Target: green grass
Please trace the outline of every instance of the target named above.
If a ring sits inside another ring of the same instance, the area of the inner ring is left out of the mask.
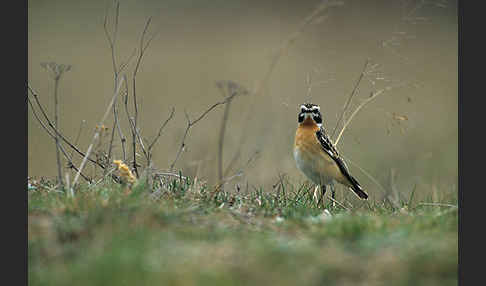
[[[404,207],[401,211],[387,204],[371,201],[350,209],[327,207],[333,216],[324,216],[322,209],[315,206],[306,186],[287,185],[279,194],[257,190],[247,194],[222,192],[211,198],[209,189],[203,184],[192,185],[189,181],[174,180],[156,196],[151,195],[143,183],[135,187],[127,196],[124,187],[106,182],[93,187],[83,186],[72,199],[61,192],[40,188],[29,190],[28,211],[28,273],[29,285],[446,285],[457,285],[458,241],[458,222],[457,207],[401,203]],[[446,203],[457,205],[457,199]]]

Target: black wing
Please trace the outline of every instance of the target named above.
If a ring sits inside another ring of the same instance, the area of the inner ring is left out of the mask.
[[[335,161],[343,175],[348,179],[352,186],[351,188],[359,197],[363,199],[367,199],[368,195],[364,191],[363,189],[354,177],[351,176],[347,167],[345,163],[339,155],[338,151],[334,146],[330,139],[325,132],[325,130],[321,127],[316,133],[317,138],[320,143],[323,150]]]

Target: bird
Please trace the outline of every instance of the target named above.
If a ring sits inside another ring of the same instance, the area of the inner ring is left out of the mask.
[[[320,110],[320,106],[312,103],[305,103],[300,106],[300,110],[298,114],[298,124],[295,136],[293,151],[293,155],[298,169],[311,181],[316,185],[316,190],[320,185],[321,191],[321,196],[318,202],[318,206],[322,200],[322,203],[325,194],[327,185],[334,186],[335,181],[345,186],[361,199],[368,200],[368,195],[363,188],[351,174],[346,164],[336,148],[327,134],[322,124],[323,120]],[[335,199],[335,192],[333,187],[332,192],[333,206]]]

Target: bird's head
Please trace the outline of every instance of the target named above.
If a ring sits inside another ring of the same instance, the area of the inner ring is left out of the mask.
[[[322,124],[322,117],[320,111],[320,106],[310,103],[305,103],[300,106],[300,111],[298,115],[298,121],[299,125],[316,125],[320,128]]]

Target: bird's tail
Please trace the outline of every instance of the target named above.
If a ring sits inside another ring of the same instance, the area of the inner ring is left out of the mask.
[[[351,184],[352,185],[348,188],[351,190],[360,198],[365,200],[368,199],[368,195],[354,177],[350,176],[348,178]]]

